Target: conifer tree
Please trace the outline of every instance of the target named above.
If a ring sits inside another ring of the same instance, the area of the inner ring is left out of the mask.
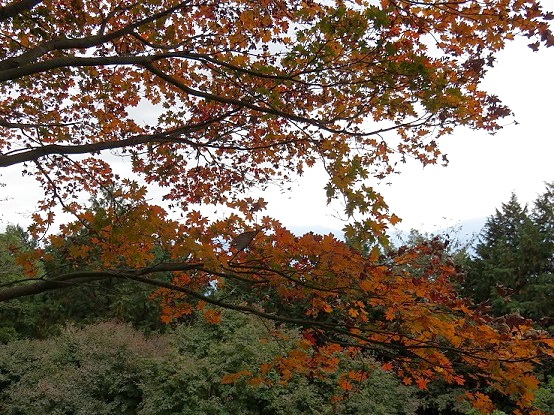
[[[480,240],[475,249],[476,255],[468,264],[464,286],[465,290],[476,302],[491,305],[493,314],[498,315],[516,312],[541,322],[545,327],[552,324],[554,305],[552,298],[554,287],[553,271],[554,245],[553,185],[549,183],[545,192],[537,198],[532,209],[521,205],[514,193],[507,203],[503,203],[493,216],[489,217],[481,234]]]

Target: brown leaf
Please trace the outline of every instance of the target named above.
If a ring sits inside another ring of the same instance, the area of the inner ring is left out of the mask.
[[[230,244],[231,247],[236,249],[240,251],[245,249],[252,241],[259,231],[258,230],[255,230],[251,231],[247,231],[242,233],[233,239]]]

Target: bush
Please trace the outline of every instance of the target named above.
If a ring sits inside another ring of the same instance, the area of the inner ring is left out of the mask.
[[[554,414],[554,376],[550,376],[548,380],[542,387],[537,390],[535,397],[535,405],[544,412],[547,413]]]
[[[176,327],[172,333],[148,338],[128,325],[110,322],[91,325],[81,329],[70,327],[57,337],[46,340],[19,340],[0,347],[0,413],[8,415],[32,415],[53,414],[57,415],[122,414],[156,415],[257,414],[271,415],[306,414],[321,415],[332,414],[413,415],[418,405],[414,390],[399,384],[394,377],[375,368],[370,377],[357,385],[348,397],[337,385],[338,377],[349,370],[359,368],[360,362],[341,358],[340,371],[325,378],[311,378],[297,374],[282,383],[277,373],[269,373],[274,381],[271,386],[249,384],[244,378],[228,385],[221,382],[224,375],[245,370],[255,373],[275,356],[286,354],[300,338],[296,332],[289,332],[277,337],[270,335],[274,328],[249,316],[225,312],[222,324],[214,325],[199,322]],[[343,399],[334,402],[331,398],[339,394]]]
[[[83,329],[68,328],[58,337],[47,340],[23,340],[10,343],[0,349],[0,381],[1,391],[0,412],[4,414],[24,414],[28,415],[59,414],[85,415],[94,414],[132,414],[142,399],[140,384],[145,371],[145,358],[152,358],[163,343],[155,338],[147,339],[136,331],[126,325],[110,322],[89,326]]]
[[[273,357],[285,354],[294,347],[299,338],[297,331],[285,332],[283,336],[275,337],[270,334],[275,328],[255,318],[226,312],[220,325],[199,324],[179,327],[169,337],[174,358],[166,360],[156,376],[148,378],[143,391],[144,400],[139,413],[145,415],[196,414],[262,414],[273,415],[306,414],[314,415],[337,414],[409,415],[415,413],[417,402],[413,389],[400,385],[396,379],[378,369],[365,381],[359,384],[349,398],[333,403],[331,398],[335,395],[344,395],[344,391],[338,388],[337,383],[340,373],[331,374],[325,379],[310,379],[302,375],[294,375],[286,382],[281,382],[277,374],[273,373],[273,385],[253,386],[243,379],[231,384],[221,384],[222,375],[241,371],[258,372],[261,365],[270,361]],[[348,371],[360,363],[346,360],[342,355],[342,371]]]

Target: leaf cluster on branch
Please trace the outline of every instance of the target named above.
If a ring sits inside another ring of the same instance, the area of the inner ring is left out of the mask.
[[[554,17],[535,0],[448,1],[366,0],[325,2],[292,0],[164,1],[21,0],[1,5],[0,16],[0,167],[18,166],[37,179],[44,193],[30,230],[35,236],[48,235],[47,245],[18,255],[27,279],[4,284],[0,290],[1,301],[100,280],[117,279],[154,285],[164,306],[162,318],[168,321],[196,310],[215,323],[220,317],[207,303],[302,327],[308,345],[321,352],[315,360],[302,351],[279,363],[280,369],[316,370],[316,365],[326,365],[326,348],[374,353],[403,379],[422,388],[437,378],[467,386],[468,396],[479,409],[490,410],[490,401],[481,391],[489,389],[510,396],[521,411],[529,409],[534,385],[533,365],[552,352],[553,342],[524,319],[511,321],[508,330],[458,297],[451,284],[458,271],[446,261],[437,240],[381,256],[376,247],[366,256],[357,251],[367,242],[386,242],[386,227],[399,221],[370,183],[394,172],[408,156],[427,164],[445,161],[436,140],[461,125],[495,132],[511,111],[479,86],[496,53],[517,35],[529,37],[531,49],[554,44],[548,21]],[[329,175],[326,191],[329,202],[339,198],[349,221],[344,230],[349,245],[330,236],[308,234],[297,238],[272,218],[255,219],[266,202],[248,196],[248,191],[288,182],[319,161]],[[162,188],[170,210],[182,214],[183,221],[171,220],[167,209],[151,202],[142,181]],[[224,206],[233,212],[225,219],[214,221],[199,213],[199,206]],[[48,248],[62,250],[67,265],[59,269],[42,269],[53,258]],[[62,225],[58,233],[49,231],[60,209],[76,219]],[[104,201],[93,210],[79,201],[84,194]],[[130,177],[123,177],[115,166],[122,160],[130,166]]]

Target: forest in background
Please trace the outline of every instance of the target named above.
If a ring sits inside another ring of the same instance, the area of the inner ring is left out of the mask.
[[[291,358],[287,354],[304,341],[303,332],[293,325],[275,324],[251,315],[225,311],[217,323],[206,318],[207,314],[193,311],[169,322],[160,321],[160,303],[151,287],[117,279],[107,279],[57,291],[49,292],[0,304],[0,412],[7,414],[239,414],[356,414],[393,415],[436,414],[453,415],[478,413],[461,400],[463,388],[438,381],[430,383],[426,390],[404,384],[382,365],[372,353],[361,353],[355,356],[332,349],[325,351],[334,363],[320,368],[320,373],[279,373],[269,365],[276,360]],[[554,333],[554,183],[550,183],[531,206],[522,206],[514,195],[488,218],[476,244],[469,246],[454,234],[430,235],[413,230],[403,242],[407,245],[388,249],[405,249],[410,245],[441,242],[450,260],[456,264],[462,275],[456,282],[458,295],[470,299],[478,307],[486,310],[508,332],[514,320],[531,319],[533,330]],[[4,285],[23,277],[13,252],[34,247],[36,243],[21,227],[10,225],[0,237],[0,283]],[[554,361],[544,360],[538,370],[539,387],[534,396],[535,405],[546,413],[554,413]],[[45,270],[66,268],[65,253],[73,247],[69,239],[62,247],[47,247],[51,259],[39,265]],[[499,395],[495,414],[511,413],[511,404]],[[232,286],[233,295],[249,296],[240,286]],[[102,201],[91,203],[91,209],[102,210]],[[230,294],[224,289],[216,295],[225,297]]]
[[[547,309],[551,270],[551,188],[530,208],[518,206],[515,197],[491,217],[474,256],[455,248],[452,239],[414,234],[408,244],[390,246],[388,232],[400,220],[375,185],[400,172],[410,158],[423,166],[449,164],[441,142],[459,129],[493,133],[516,122],[512,110],[483,83],[501,51],[518,38],[533,51],[554,46],[553,14],[537,0],[201,0],[0,0],[0,170],[33,178],[39,187],[37,203],[21,203],[33,213],[27,230],[12,226],[2,235],[1,336],[6,345],[1,377],[2,408],[9,413],[166,413],[209,412],[316,413],[472,413],[549,414],[550,365],[554,346]],[[298,176],[318,165],[323,167],[325,203],[338,206],[345,238],[310,232],[297,236],[268,212],[262,192],[275,185],[286,193]],[[381,393],[386,400],[365,399]],[[385,385],[399,400],[382,390]]]

